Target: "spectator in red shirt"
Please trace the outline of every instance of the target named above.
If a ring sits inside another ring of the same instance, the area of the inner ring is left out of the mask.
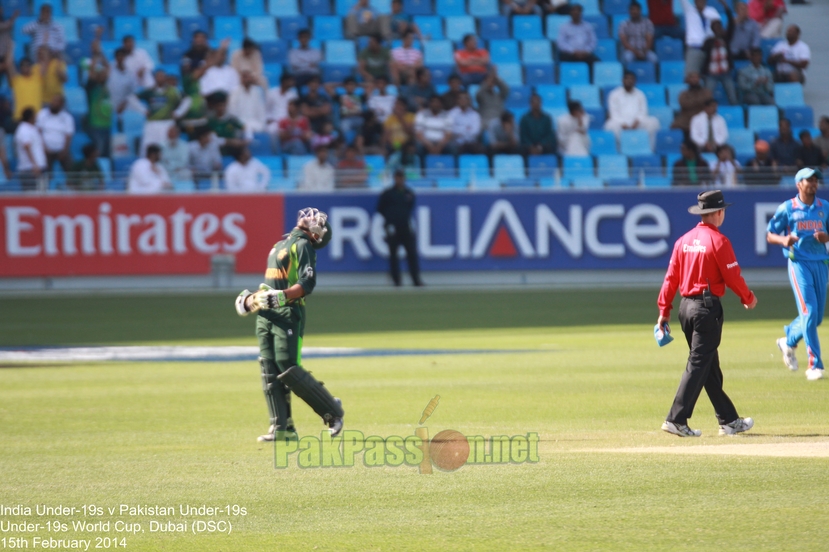
[[[755,20],[761,27],[761,38],[776,38],[781,36],[783,28],[783,17],[787,10],[784,0],[749,0],[748,5],[748,13],[750,18]]]
[[[654,25],[654,41],[665,36],[683,40],[685,36],[684,30],[680,27],[673,11],[673,4],[672,0],[647,0],[649,14],[648,17]]]
[[[357,148],[353,146],[348,146],[345,150],[343,159],[340,160],[336,166],[336,188],[361,188],[366,186],[367,180],[367,174],[365,161],[359,156]]]
[[[280,147],[283,153],[291,155],[306,155],[309,151],[309,141],[312,136],[310,125],[308,118],[301,114],[297,100],[292,100],[288,105],[288,116],[279,122],[279,131]]]
[[[475,35],[471,34],[467,34],[463,39],[464,48],[455,52],[454,57],[463,83],[467,86],[471,84],[480,84],[485,78],[489,71],[490,57],[488,51],[478,47],[477,39]]]

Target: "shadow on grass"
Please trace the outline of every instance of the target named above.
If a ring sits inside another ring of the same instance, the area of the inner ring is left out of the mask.
[[[306,332],[310,334],[409,331],[469,330],[492,328],[558,327],[627,324],[654,324],[658,315],[656,303],[658,290],[582,290],[475,291],[453,292],[427,290],[409,293],[320,293],[309,298]],[[230,291],[227,295],[91,296],[0,298],[0,346],[83,344],[124,344],[157,341],[211,340],[253,336],[254,317],[239,318],[232,305],[236,294]],[[794,302],[789,289],[766,289],[758,291],[759,307],[752,311],[745,311],[730,291],[724,300],[726,321],[777,319],[789,319],[795,315]]]

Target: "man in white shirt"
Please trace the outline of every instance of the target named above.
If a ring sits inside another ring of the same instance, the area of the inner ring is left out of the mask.
[[[390,70],[392,81],[396,86],[414,84],[415,80],[415,73],[418,68],[423,66],[423,53],[418,49],[413,47],[415,34],[411,29],[404,34],[402,46],[392,49],[390,53],[391,57]]]
[[[292,76],[284,73],[281,77],[279,86],[271,88],[266,95],[266,114],[265,118],[268,131],[274,136],[278,137],[279,131],[279,123],[284,119],[288,117],[288,104],[293,100],[298,100],[298,93],[294,86],[294,80]]]
[[[480,138],[482,125],[480,114],[471,107],[471,99],[468,92],[462,92],[458,98],[458,105],[449,111],[448,115],[451,121],[451,128],[453,139],[453,144],[456,154],[471,154],[484,152],[484,146]]]
[[[415,133],[418,155],[451,153],[449,146],[451,138],[451,120],[448,115],[443,109],[443,102],[439,96],[433,95],[429,101],[429,107],[417,113],[415,120]]]
[[[126,56],[124,60],[124,65],[126,69],[133,77],[136,83],[141,87],[146,88],[154,86],[153,74],[155,66],[154,62],[148,52],[141,48],[135,47],[135,40],[133,36],[128,35],[122,38],[122,48],[126,51]]]
[[[559,116],[556,122],[557,139],[560,153],[565,156],[572,156],[581,157],[589,155],[591,142],[588,132],[591,116],[585,112],[581,103],[577,101],[568,101],[568,108],[569,113]]]
[[[779,42],[772,48],[769,58],[769,65],[776,64],[775,71],[775,82],[805,82],[805,70],[810,62],[810,47],[800,40],[801,29],[796,25],[792,25],[787,28],[786,39]]]
[[[162,146],[162,152],[161,163],[173,182],[192,182],[192,174],[189,167],[189,159],[190,151],[187,142],[180,140],[180,132],[177,126],[174,125],[169,128],[167,135],[168,139]]]
[[[322,63],[322,52],[317,48],[310,47],[311,34],[308,29],[303,29],[298,32],[297,39],[299,43],[299,47],[290,49],[288,53],[288,64],[290,69],[290,73],[294,76],[295,84],[300,87],[306,85],[309,80],[314,77],[321,77],[320,63]]]
[[[23,190],[33,190],[37,188],[40,177],[47,169],[46,153],[41,135],[35,124],[35,113],[33,108],[25,108],[14,135],[15,152],[17,161],[17,176],[21,182]]]
[[[256,77],[252,72],[244,71],[241,77],[241,84],[230,93],[228,104],[228,113],[236,117],[244,124],[246,137],[251,138],[253,133],[265,131],[265,94],[262,88],[256,84]]]
[[[75,123],[73,117],[64,109],[65,100],[63,95],[56,95],[50,102],[48,107],[44,107],[38,114],[35,123],[43,138],[47,162],[47,167],[51,169],[54,162],[58,160],[65,172],[69,170],[71,163],[70,146],[75,130]]]
[[[134,96],[141,86],[136,82],[134,74],[130,72],[125,63],[128,54],[124,48],[118,48],[115,52],[115,63],[111,65],[107,81],[107,85],[113,110],[120,115],[130,104],[134,105],[138,103],[138,99]]]
[[[147,147],[146,158],[136,160],[133,164],[130,171],[127,188],[127,193],[138,194],[156,194],[173,188],[168,173],[160,163],[161,153],[161,148],[156,144],[151,144]]]
[[[379,121],[383,124],[392,112],[398,96],[387,93],[387,88],[388,82],[386,76],[379,76],[374,79],[373,88],[371,84],[363,84],[367,91],[368,99],[367,106],[374,111]]]
[[[304,191],[330,191],[335,189],[335,172],[334,168],[328,161],[328,149],[324,146],[320,146],[315,150],[316,158],[310,161],[304,165],[303,170],[302,179],[299,184],[298,188]]]
[[[654,146],[655,136],[660,127],[659,119],[648,115],[648,109],[647,98],[643,92],[636,88],[636,74],[626,70],[623,77],[623,86],[615,88],[608,96],[608,119],[604,126],[605,130],[613,132],[619,141],[622,130],[632,130],[636,129],[648,131],[652,147]]]
[[[728,139],[728,131],[725,119],[717,113],[717,103],[715,99],[710,99],[705,102],[704,110],[691,119],[690,128],[690,138],[698,147],[701,152],[710,152],[715,153],[718,147],[726,143]]]
[[[204,98],[216,92],[222,92],[228,94],[239,86],[240,82],[239,74],[233,67],[227,64],[227,48],[226,41],[223,41],[222,46],[218,49],[208,54],[207,62],[209,67],[199,81],[200,93]]]
[[[271,172],[269,168],[256,158],[253,158],[248,147],[242,147],[235,152],[235,161],[230,164],[225,170],[224,180],[227,191],[232,192],[250,192],[265,191],[271,179]]]
[[[686,50],[685,59],[686,63],[685,74],[701,71],[705,56],[702,47],[706,39],[713,35],[710,26],[712,21],[721,19],[718,11],[713,7],[707,5],[707,0],[683,0],[682,4],[685,18],[685,27],[686,31],[685,38]]]

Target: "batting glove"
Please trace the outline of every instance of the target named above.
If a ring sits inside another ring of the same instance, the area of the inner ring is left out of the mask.
[[[275,290],[264,284],[260,284],[260,291],[255,294],[255,303],[260,309],[264,310],[273,309],[285,306],[287,303],[287,298],[283,290]]]

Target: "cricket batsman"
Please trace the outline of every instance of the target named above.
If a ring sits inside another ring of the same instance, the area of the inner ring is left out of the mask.
[[[824,378],[824,365],[822,361],[817,329],[822,322],[827,294],[827,266],[829,255],[825,244],[829,241],[827,226],[829,222],[829,202],[816,197],[818,181],[822,176],[818,169],[803,168],[795,176],[798,194],[780,205],[768,225],[767,242],[773,244],[781,245],[788,260],[788,274],[794,293],[798,316],[788,325],[784,327],[786,336],[777,340],[777,345],[783,354],[784,365],[795,372],[799,365],[794,351],[801,340],[805,341],[808,359],[808,368],[805,373],[808,380],[818,380]]]
[[[259,341],[262,384],[270,418],[270,427],[268,433],[257,438],[261,442],[270,442],[278,439],[295,437],[296,431],[291,415],[291,391],[304,401],[323,419],[333,437],[342,431],[344,412],[339,399],[333,397],[326,388],[301,366],[301,353],[305,322],[305,297],[313,292],[316,282],[316,250],[325,247],[331,239],[331,229],[325,213],[310,207],[299,211],[296,227],[271,249],[268,257],[265,281],[257,292],[242,291],[235,301],[236,312],[241,316],[257,313],[256,333]]]

